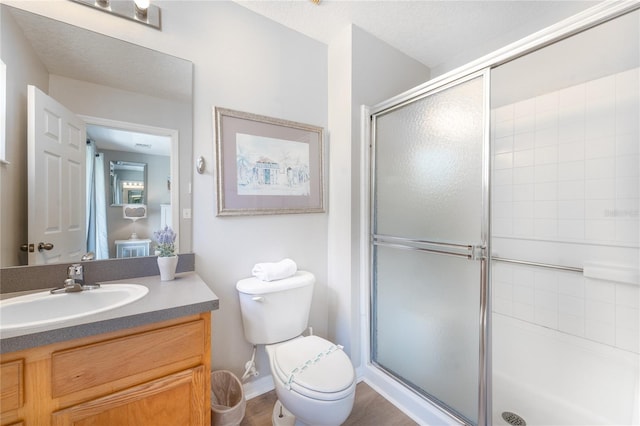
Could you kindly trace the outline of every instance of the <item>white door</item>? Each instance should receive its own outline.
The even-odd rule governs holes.
[[[86,131],[84,122],[65,107],[35,87],[30,85],[28,91],[28,221],[29,265],[79,261],[86,250],[85,220],[86,210],[85,176],[86,162]]]

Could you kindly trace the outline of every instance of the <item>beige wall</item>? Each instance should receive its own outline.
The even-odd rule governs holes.
[[[359,121],[354,115],[362,102],[372,103],[422,82],[428,78],[429,70],[369,36],[357,35],[352,39],[350,26],[329,47],[262,17],[232,2],[169,1],[161,3],[164,30],[160,32],[70,2],[53,0],[46,2],[16,2],[19,7],[190,60],[194,63],[193,157],[203,156],[208,164],[204,174],[193,174],[193,163],[180,165],[193,180],[193,247],[196,257],[196,271],[220,298],[220,309],[213,314],[212,363],[214,369],[225,368],[241,375],[252,348],[244,339],[235,282],[250,275],[254,263],[292,257],[300,268],[311,271],[317,278],[310,321],[316,334],[334,339],[347,346],[357,366],[359,362],[360,338],[359,282],[353,279],[360,262],[352,252],[352,246],[357,245],[357,200],[360,193],[359,160],[353,158],[360,148]],[[325,167],[326,177],[327,213],[244,217],[216,217],[216,192],[213,117],[211,109],[218,106],[322,126],[327,130]],[[259,350],[258,367],[262,379],[270,373],[264,352]],[[331,53],[332,49],[342,50],[337,56]],[[371,97],[361,95],[370,91]]]
[[[6,159],[10,164],[0,164],[0,198],[1,202],[0,215],[0,266],[11,266],[27,262],[26,253],[19,252],[19,246],[27,242],[27,125],[27,84],[32,84],[47,92],[48,88],[48,73],[37,57],[18,26],[9,13],[0,13],[0,55],[7,68],[6,113]]]

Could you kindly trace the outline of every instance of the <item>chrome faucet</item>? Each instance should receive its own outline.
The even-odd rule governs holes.
[[[67,277],[64,282],[63,286],[55,288],[50,291],[53,294],[61,292],[67,292],[65,293],[75,292],[79,292],[85,290],[89,290],[98,288],[101,286],[98,284],[85,284],[84,277],[84,272],[83,265],[79,264],[71,264],[67,269]]]

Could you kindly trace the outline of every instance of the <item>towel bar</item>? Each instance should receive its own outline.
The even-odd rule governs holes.
[[[491,259],[497,261],[508,263],[539,267],[573,272],[580,273],[584,272],[583,268],[543,263],[526,261],[492,256]]]

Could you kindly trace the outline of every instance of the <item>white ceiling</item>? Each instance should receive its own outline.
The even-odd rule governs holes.
[[[92,125],[87,125],[87,137],[95,142],[98,147],[102,150],[108,150],[132,152],[149,155],[171,156],[171,138],[167,136],[162,136],[136,132],[125,130]]]
[[[441,74],[597,4],[600,1],[556,0],[506,0],[496,1],[410,0],[406,1],[390,0],[321,0],[318,5],[309,0],[233,0],[238,4],[327,45],[351,23],[357,26],[432,69],[432,77]],[[192,63],[160,53],[17,9],[12,9],[15,18],[51,73],[67,77],[149,94],[181,100],[191,99],[191,79],[186,80],[175,76],[191,72]],[[123,135],[114,133],[111,129],[92,129],[88,132],[97,140],[123,139]],[[163,86],[149,87],[150,82],[164,81]],[[148,69],[154,69],[155,79],[148,79]],[[114,51],[122,61],[103,60],[114,57]],[[122,63],[127,64],[127,74],[121,73]],[[127,139],[138,139],[140,135],[129,135]],[[157,145],[162,143],[155,141],[149,143]]]
[[[188,61],[84,29],[16,8],[9,8],[13,16],[49,73],[75,79],[172,100],[186,102],[191,102],[192,85],[192,63]],[[153,70],[153,78],[149,78],[149,70]]]
[[[318,6],[309,0],[234,0],[240,5],[326,44],[350,24],[355,25],[431,68],[433,76],[445,72],[526,36],[595,5],[600,1],[554,0],[509,0],[495,1],[411,0],[407,1],[389,0],[363,0],[357,1],[335,0],[321,0]]]
[[[351,24],[355,25],[432,69],[432,78],[472,61],[598,4],[601,1],[553,0],[505,0],[495,1],[481,0],[465,1],[443,0],[320,0],[319,6],[308,0],[233,0],[238,4],[326,44],[330,44],[333,38]],[[500,84],[492,85],[492,105],[501,105],[573,85],[638,66],[640,51],[638,47],[639,39],[638,12],[543,49],[499,68]],[[527,75],[527,84],[522,84],[522,75]]]

